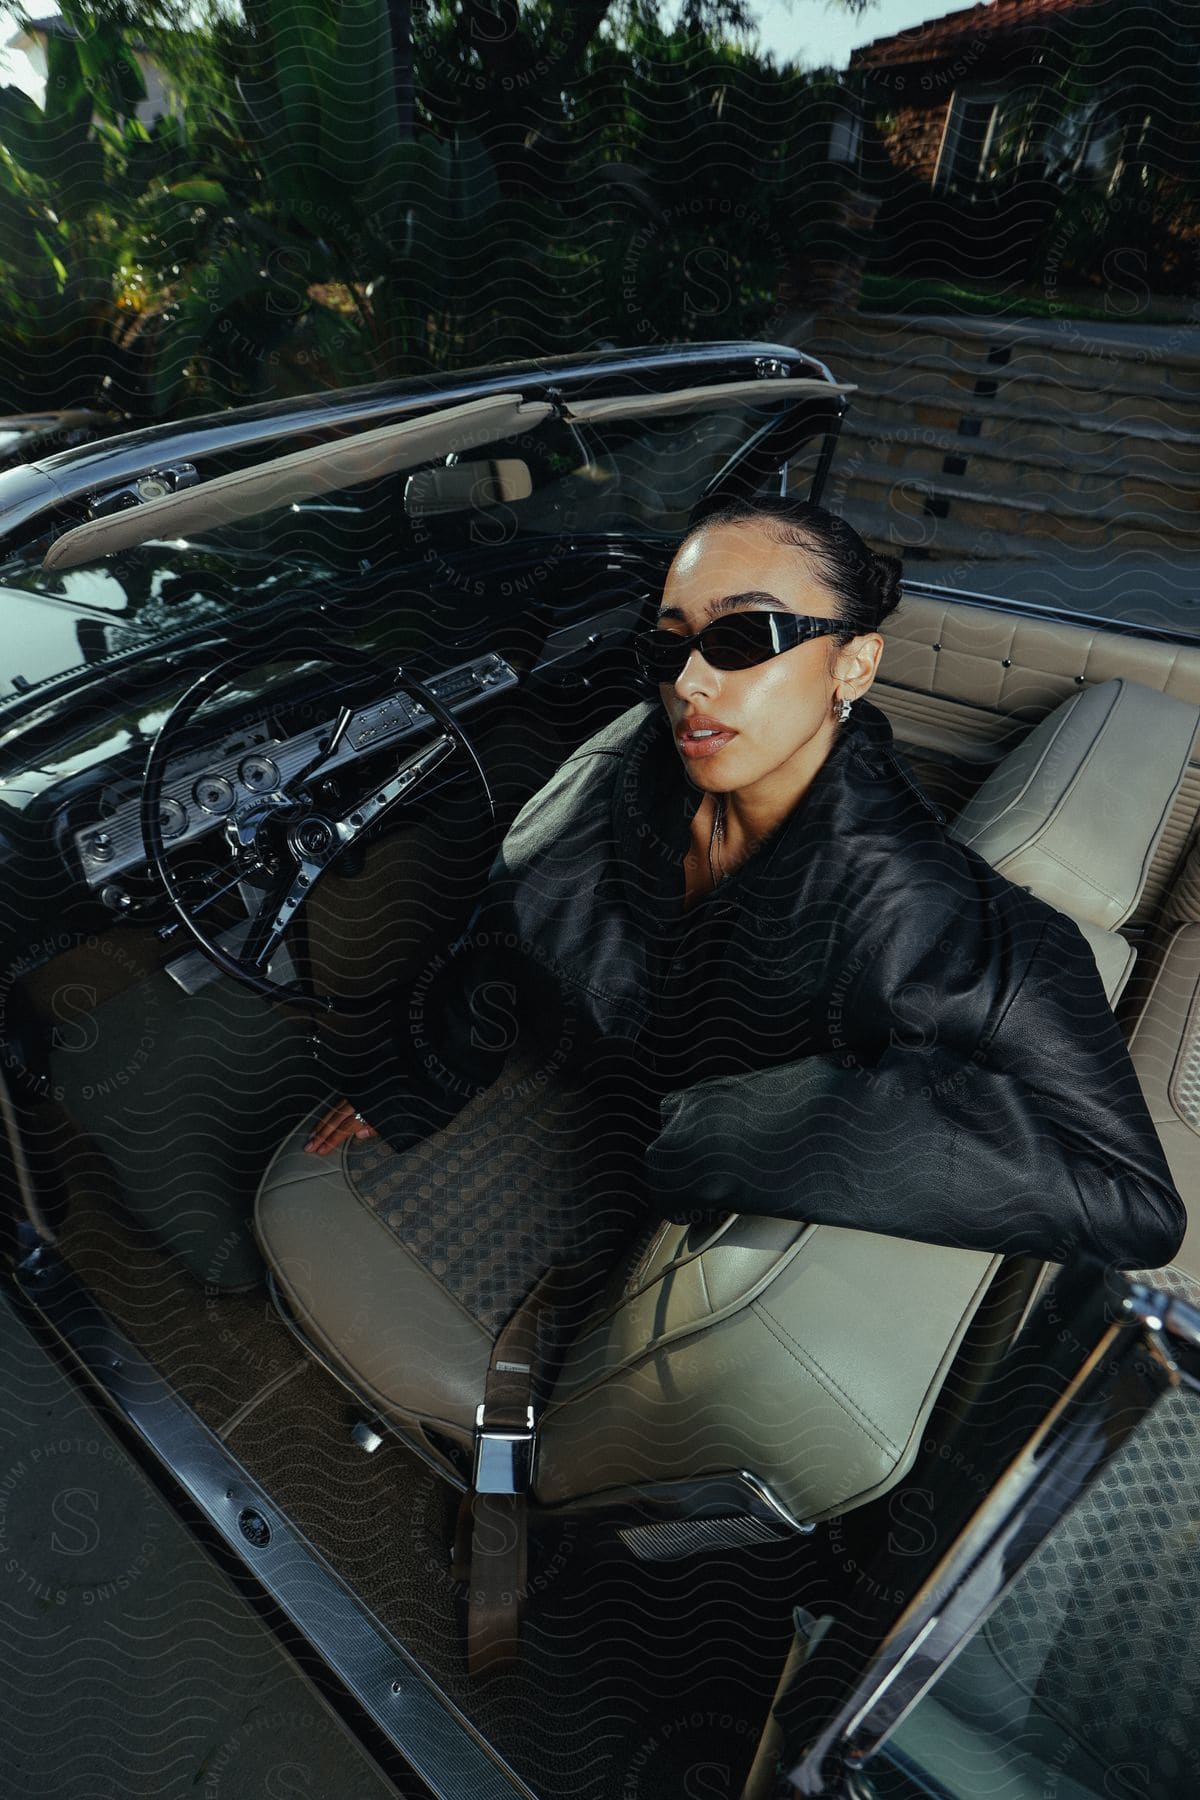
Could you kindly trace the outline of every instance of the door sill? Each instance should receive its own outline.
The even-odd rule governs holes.
[[[427,1676],[416,1659],[393,1638],[218,1439],[107,1316],[57,1252],[42,1247],[15,1270],[16,1289],[54,1331],[79,1366],[197,1508],[235,1556],[434,1795],[454,1800],[467,1792],[479,1800],[537,1800],[537,1795],[490,1746],[460,1708]]]

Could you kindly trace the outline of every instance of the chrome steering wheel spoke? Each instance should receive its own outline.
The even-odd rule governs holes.
[[[415,790],[457,748],[454,740],[444,732],[431,743],[412,754],[389,780],[370,793],[366,799],[356,804],[333,828],[342,846],[351,843],[374,823],[398,800],[410,797]]]
[[[238,960],[257,972],[265,973],[289,926],[310,893],[323,868],[322,864],[305,862],[295,874],[276,883],[253,916],[239,952]]]
[[[396,772],[342,818],[332,822],[317,814],[304,815],[288,833],[288,846],[298,865],[273,887],[254,914],[239,953],[239,960],[264,974],[285,933],[329,864],[397,802],[410,796],[421,783],[456,750],[455,740],[444,732],[431,743],[410,755]],[[289,793],[268,797],[268,804],[290,801]]]

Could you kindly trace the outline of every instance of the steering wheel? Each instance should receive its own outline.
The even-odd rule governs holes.
[[[329,740],[306,765],[270,792],[256,794],[233,809],[221,827],[233,867],[222,888],[198,905],[188,905],[167,857],[159,806],[170,760],[200,706],[247,669],[267,660],[262,650],[228,659],[202,675],[175,703],[153,740],[146,767],[141,798],[141,825],[146,853],[176,916],[203,954],[226,974],[268,998],[336,1012],[363,1012],[378,1006],[378,996],[351,997],[313,994],[302,983],[273,981],[265,972],[285,933],[318,884],[343,853],[389,812],[406,800],[457,750],[474,774],[486,809],[488,867],[498,839],[496,807],[491,789],[472,741],[446,706],[402,668],[372,662],[340,695],[340,709]],[[401,691],[419,703],[440,730],[415,750],[406,748],[391,775],[362,788],[361,795],[336,818],[324,810],[313,788],[336,768],[344,776],[347,765],[335,763],[338,751],[356,714],[373,700]],[[247,879],[266,873],[272,877],[238,947],[221,944],[195,916],[209,903]]]

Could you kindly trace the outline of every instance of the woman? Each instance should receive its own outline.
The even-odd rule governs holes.
[[[1075,925],[959,844],[895,755],[886,717],[866,699],[884,646],[879,628],[898,602],[898,563],[872,555],[846,523],[806,502],[766,499],[722,504],[693,524],[670,567],[657,626],[637,646],[661,704],[634,707],[586,743],[524,808],[507,836],[467,939],[485,952],[470,979],[452,957],[440,1008],[423,1003],[401,1032],[402,1074],[365,1083],[319,1121],[307,1146],[320,1156],[346,1145],[385,1160],[452,1121],[466,1101],[495,1083],[514,1044],[481,1031],[479,996],[504,970],[534,1044],[558,1031],[571,1073],[604,1067],[607,1131],[654,1215],[684,1218],[712,1210],[769,1213],[1056,1262],[1086,1251],[1127,1266],[1160,1266],[1179,1248],[1185,1218],[1088,946]],[[572,1254],[566,1242],[540,1247],[535,1262]]]

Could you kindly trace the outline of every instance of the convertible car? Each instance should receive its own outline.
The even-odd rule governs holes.
[[[504,1389],[536,1335],[526,1302],[496,1297],[496,1249],[435,1228],[448,1191],[474,1174],[453,1127],[412,1152],[407,1189],[388,1207],[333,1205],[294,1136],[403,989],[458,941],[506,825],[570,752],[646,696],[632,653],[690,509],[714,493],[823,492],[851,392],[818,360],[776,344],[715,343],[595,354],[315,396],[112,437],[0,475],[0,933],[5,1276],[10,1294],[203,1530],[236,1554],[261,1595],[306,1642],[367,1739],[401,1758],[413,1793],[602,1800],[644,1796],[1162,1796],[1189,1793],[1200,1696],[1195,1655],[1200,1242],[1190,1236],[1175,1267],[1120,1276],[752,1216],[651,1224],[599,1277],[591,1310],[538,1356],[536,1405]],[[872,696],[952,831],[1078,923],[1092,947],[1185,1201],[1200,1189],[1200,640],[907,580]],[[512,1209],[495,1220],[496,1243],[521,1231],[519,1139],[555,1078],[514,1058],[493,1154],[515,1160]],[[499,1598],[480,1560],[480,1518],[511,1581]],[[503,1610],[509,1634],[478,1632],[478,1591]],[[585,1179],[587,1141],[562,1146]]]

